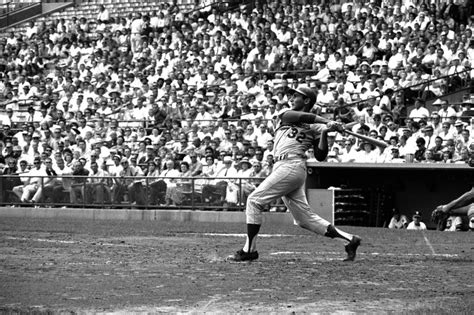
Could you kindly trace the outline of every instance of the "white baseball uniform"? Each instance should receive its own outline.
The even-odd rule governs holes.
[[[272,172],[250,195],[247,200],[246,215],[247,224],[262,224],[262,213],[264,206],[281,197],[298,225],[304,228],[322,235],[325,234],[330,223],[312,212],[307,201],[305,190],[305,184],[307,171],[306,166],[306,158],[305,153],[309,148],[313,146],[315,140],[320,138],[321,132],[326,126],[323,124],[316,124],[296,123],[288,124],[281,120],[281,116],[286,111],[281,111],[278,116],[277,128],[274,139],[274,150],[275,164]]]

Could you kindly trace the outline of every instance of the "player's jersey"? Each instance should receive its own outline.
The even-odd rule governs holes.
[[[313,146],[315,140],[320,138],[321,133],[325,125],[323,124],[314,124],[298,123],[286,124],[280,121],[281,113],[278,118],[277,127],[274,138],[274,148],[273,153],[275,157],[286,154],[299,155],[304,156],[306,151]]]

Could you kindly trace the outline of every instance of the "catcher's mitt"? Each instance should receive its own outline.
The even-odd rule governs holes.
[[[446,228],[447,220],[449,216],[449,214],[443,210],[442,206],[438,206],[431,214],[431,220],[435,223],[437,224],[437,230],[443,231]]]

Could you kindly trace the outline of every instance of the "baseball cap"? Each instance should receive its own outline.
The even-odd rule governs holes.
[[[295,89],[291,88],[288,90],[291,92],[296,92],[306,97],[310,98],[311,102],[311,104],[314,104],[316,101],[317,96],[316,94],[311,88],[302,86]]]
[[[463,127],[464,125],[464,124],[461,120],[457,120],[454,124],[455,127]]]

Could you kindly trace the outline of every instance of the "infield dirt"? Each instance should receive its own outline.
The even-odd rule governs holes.
[[[245,225],[224,223],[181,223],[149,221],[104,221],[2,218],[0,225],[0,313],[33,312],[74,313],[195,313],[266,313],[288,314],[321,313],[438,313],[443,314],[474,313],[473,263],[474,259],[474,233],[469,232],[405,231],[372,228],[342,227],[362,237],[364,241],[354,263],[341,262],[345,255],[341,242],[312,234],[297,227],[264,225],[258,243],[260,259],[250,263],[228,263],[224,258],[241,247],[244,241]]]

